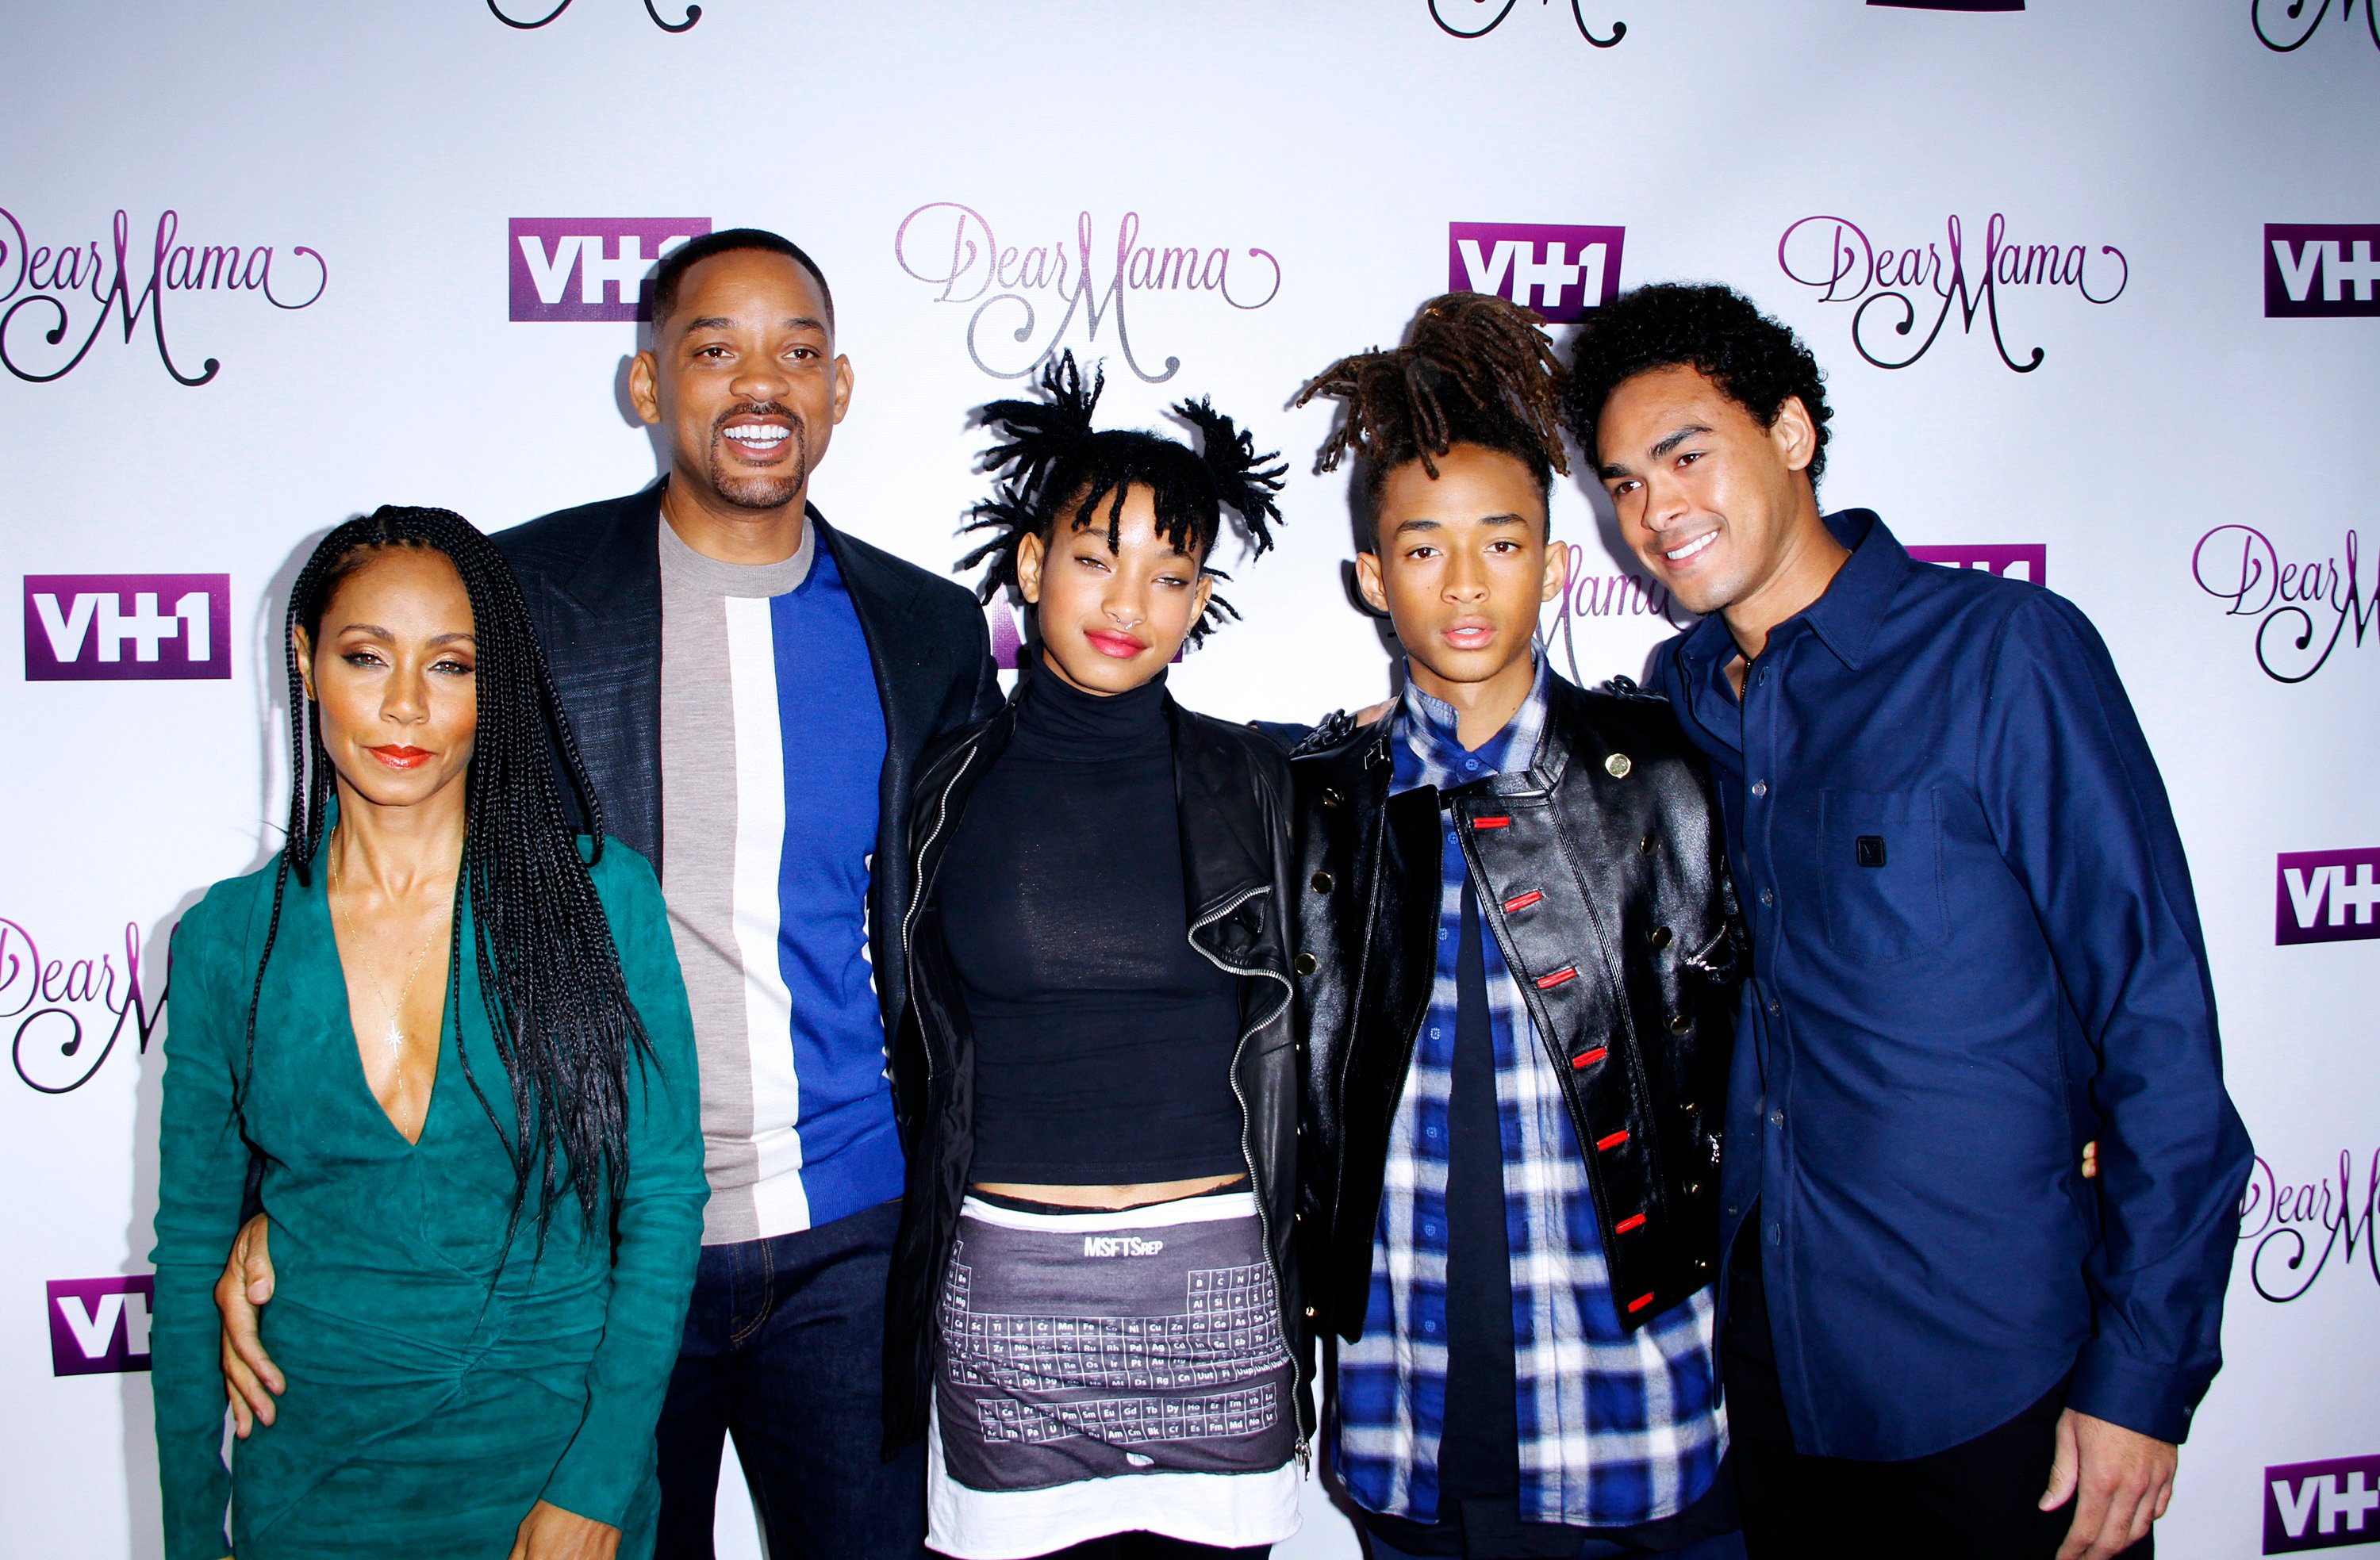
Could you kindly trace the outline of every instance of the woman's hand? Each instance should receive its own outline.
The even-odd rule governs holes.
[[[237,1438],[247,1439],[256,1422],[271,1426],[275,1417],[274,1396],[285,1390],[285,1382],[261,1346],[259,1326],[261,1306],[272,1299],[274,1276],[269,1255],[268,1217],[259,1213],[240,1229],[213,1295],[222,1320],[220,1359]]]
[[[573,1514],[540,1499],[519,1526],[508,1560],[614,1560],[620,1538],[620,1529]]]

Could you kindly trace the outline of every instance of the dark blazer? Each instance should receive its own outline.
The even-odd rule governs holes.
[[[1186,936],[1200,955],[1240,977],[1240,1034],[1232,1066],[1232,1087],[1243,1112],[1243,1148],[1274,1275],[1283,1338],[1292,1345],[1300,1455],[1314,1430],[1311,1356],[1296,1254],[1298,1075],[1293,1054],[1288,965],[1291,852],[1288,761],[1278,744],[1240,726],[1185,710],[1168,698],[1184,881]],[[974,788],[1010,744],[1019,702],[1033,696],[1029,678],[1008,707],[936,752],[921,771],[911,806],[919,908],[903,936],[911,995],[892,1051],[895,1097],[907,1156],[907,1184],[889,1287],[884,1356],[886,1456],[925,1434],[939,1344],[938,1303],[974,1155],[974,1046],[960,986],[930,893],[934,876]]]
[[[1712,1283],[1718,1258],[1718,1127],[1743,944],[1704,765],[1662,702],[1619,686],[1589,694],[1555,676],[1536,764],[1441,792],[1426,786],[1390,796],[1392,720],[1354,730],[1342,716],[1313,734],[1294,762],[1297,1017],[1305,1064],[1301,1228],[1307,1240],[1303,1287],[1319,1333],[1361,1337],[1390,1131],[1435,981],[1443,831],[1459,833],[1488,933],[1496,937],[1554,1064],[1585,1159],[1621,1323],[1632,1330]]]
[[[493,537],[518,578],[610,832],[662,868],[661,730],[662,607],[658,542],[662,482],[635,494],[552,514]],[[806,512],[845,583],[869,650],[888,738],[879,792],[880,823],[871,873],[870,951],[887,1034],[894,1034],[906,996],[896,933],[908,906],[910,880],[905,804],[915,765],[933,741],[1002,706],[982,611],[964,587],[832,528],[813,506]]]

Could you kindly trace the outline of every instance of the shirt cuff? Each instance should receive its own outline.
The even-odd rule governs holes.
[[[2120,1353],[2100,1339],[2084,1347],[2069,1387],[2066,1408],[2177,1445],[2186,1440],[2193,1412],[2209,1386],[2216,1368],[2186,1369],[2148,1364]]]
[[[649,1432],[641,1447],[605,1435],[595,1426],[586,1425],[560,1460],[540,1493],[540,1499],[574,1515],[617,1528],[622,1527],[651,1454],[652,1437]]]

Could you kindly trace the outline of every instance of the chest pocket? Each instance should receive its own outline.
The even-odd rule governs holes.
[[[1877,964],[1900,960],[1947,941],[1948,925],[1942,892],[1940,832],[1937,797],[1931,790],[1884,792],[1830,789],[1823,792],[1820,826],[1821,877],[1827,942],[1835,952],[1856,961]]]

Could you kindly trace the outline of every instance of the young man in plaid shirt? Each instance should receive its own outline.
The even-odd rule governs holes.
[[[1344,360],[1307,391],[1346,403],[1321,465],[1359,454],[1374,533],[1356,561],[1361,589],[1406,648],[1409,682],[1389,719],[1351,734],[1342,720],[1314,734],[1298,760],[1298,978],[1309,1083],[1302,1227],[1315,1331],[1335,1340],[1329,1450],[1377,1555],[1464,1555],[1475,1560],[1567,1560],[1642,1553],[1739,1556],[1713,1360],[1718,1140],[1739,942],[1702,768],[1663,706],[1627,690],[1589,694],[1553,675],[1532,644],[1540,606],[1563,588],[1566,557],[1549,547],[1546,502],[1552,472],[1566,466],[1553,414],[1557,370],[1533,316],[1494,298],[1456,294],[1426,306],[1405,348]]]

